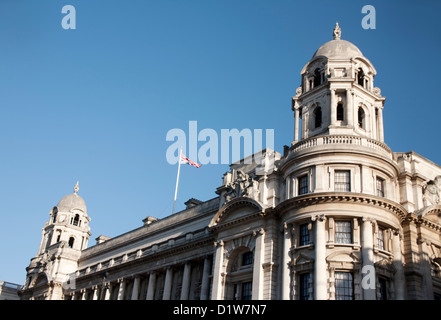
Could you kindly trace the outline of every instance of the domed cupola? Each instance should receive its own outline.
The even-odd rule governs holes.
[[[84,200],[81,196],[79,196],[77,192],[79,191],[78,182],[74,189],[74,193],[72,194],[67,195],[61,199],[57,206],[59,212],[70,212],[73,210],[79,210],[83,212],[83,213],[87,213],[87,208],[86,204]]]
[[[342,135],[359,136],[384,142],[382,112],[385,98],[381,96],[381,89],[374,87],[374,78],[377,73],[372,63],[364,56],[359,48],[351,42],[341,39],[341,29],[337,22],[333,32],[333,40],[327,42],[320,47],[301,71],[301,85],[296,91],[296,95],[292,101],[292,108],[295,113],[295,131],[293,144],[305,139],[317,136],[330,135]]]
[[[78,195],[79,187],[78,181],[74,188],[74,193],[67,195],[60,200],[57,206],[53,207],[49,214],[50,214],[50,219],[46,224],[43,233],[43,237],[39,252],[39,254],[44,252],[54,245],[61,242],[65,242],[69,248],[73,249],[82,250],[86,248],[90,233],[90,229],[89,225],[90,219],[87,213],[87,207],[83,198]]]

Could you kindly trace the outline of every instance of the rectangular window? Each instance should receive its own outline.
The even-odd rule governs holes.
[[[377,238],[377,245],[378,249],[383,250],[385,250],[384,233],[384,229],[380,228],[378,229]]]
[[[348,272],[335,272],[335,299],[338,300],[353,300],[354,298],[353,280],[353,276],[352,273]]]
[[[334,191],[341,192],[350,192],[351,190],[350,175],[350,171],[348,170],[336,170],[334,174]]]
[[[298,178],[298,193],[299,195],[306,194],[309,192],[308,183],[308,175],[304,175]]]
[[[308,224],[304,224],[300,225],[300,239],[299,244],[300,246],[309,245],[310,243],[310,235],[309,231]]]
[[[242,285],[242,291],[241,300],[251,300],[252,298],[252,282],[244,282]]]
[[[380,276],[378,284],[379,288],[379,294],[380,292],[379,300],[388,300],[387,293],[387,280],[385,278],[381,278]]]
[[[376,180],[376,195],[380,197],[384,197],[384,179],[377,177]]]
[[[300,294],[299,299],[302,300],[309,300],[310,296],[309,294],[310,280],[310,273],[303,273],[305,274],[300,274]]]
[[[352,242],[352,225],[350,221],[336,221],[335,224],[335,243],[346,244],[351,244]]]

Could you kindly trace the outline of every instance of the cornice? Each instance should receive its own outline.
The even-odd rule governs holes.
[[[376,207],[380,207],[390,211],[400,219],[400,221],[404,221],[408,214],[405,208],[399,204],[385,198],[365,194],[340,192],[324,192],[322,193],[316,193],[308,194],[292,198],[284,201],[274,208],[275,213],[282,215],[289,210],[318,204],[335,203],[354,203],[363,204]]]

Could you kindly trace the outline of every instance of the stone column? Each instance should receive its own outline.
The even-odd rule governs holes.
[[[396,270],[394,278],[395,294],[395,300],[404,300],[405,281],[402,261],[401,246],[400,235],[397,229],[393,234],[393,264]]]
[[[364,300],[376,300],[376,280],[375,269],[373,259],[373,225],[376,221],[369,218],[363,218],[362,229],[361,249],[362,261],[362,279],[361,283],[362,287],[363,297]]]
[[[211,259],[209,257],[205,257],[204,262],[203,273],[202,277],[201,290],[201,294],[200,299],[203,300],[208,300],[209,290],[209,280]]]
[[[82,290],[81,291],[81,300],[86,300],[86,290],[84,289]]]
[[[140,282],[140,278],[139,276],[135,276],[133,286],[131,298],[131,300],[138,300],[139,288]]]
[[[190,262],[186,262],[184,267],[184,271],[182,280],[182,284],[180,300],[188,300],[189,296],[190,283],[191,279],[191,264]]]
[[[295,119],[294,126],[294,141],[295,143],[299,141],[299,108],[296,108],[295,111],[295,116],[294,114]]]
[[[156,271],[152,271],[149,276],[148,289],[147,288],[146,300],[152,300],[154,299],[154,295],[156,284]]]
[[[336,122],[337,117],[336,116],[336,102],[335,93],[335,89],[330,89],[330,118],[331,116],[330,122],[331,126],[334,126]]]
[[[314,238],[315,256],[314,267],[315,265],[314,274],[314,294],[316,300],[327,300],[327,287],[326,264],[326,243],[325,234],[326,236],[325,225],[326,217],[323,215],[311,217],[314,222],[315,220],[315,233]]]
[[[173,271],[172,267],[168,267],[166,271],[166,274],[164,286],[164,290],[162,300],[170,300],[171,296],[172,283],[173,275]]]
[[[110,300],[110,287],[111,287],[110,283],[106,283],[104,287],[105,289],[104,300]]]
[[[119,288],[118,293],[117,300],[123,300],[124,298],[125,287],[125,283],[124,279],[118,279],[119,284]]]
[[[98,286],[94,286],[93,289],[93,300],[98,300]]]
[[[292,245],[291,240],[291,236],[290,227],[285,224],[283,228],[283,237],[282,270],[282,285],[281,300],[290,300],[290,291],[291,287],[290,282],[290,265],[291,261],[290,256],[290,250]]]
[[[376,138],[382,142],[384,142],[384,135],[383,118],[383,110],[380,106],[378,109],[378,129],[379,137]]]
[[[215,242],[215,261],[213,277],[212,292],[212,300],[220,300],[224,297],[222,297],[223,289],[223,262],[224,248],[224,244],[222,240],[221,241]]]
[[[353,127],[354,125],[354,117],[353,113],[355,108],[354,108],[353,104],[353,100],[352,98],[353,92],[352,88],[346,90],[346,114],[347,124],[349,127]]]
[[[254,260],[253,271],[252,294],[252,300],[262,300],[263,294],[263,268],[262,266],[264,258],[264,232],[263,227],[252,234],[255,236],[255,247]]]

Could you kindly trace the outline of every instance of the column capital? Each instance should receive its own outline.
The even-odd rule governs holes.
[[[371,225],[375,225],[377,223],[376,220],[376,219],[369,217],[363,217],[362,220],[363,224],[365,222],[369,222],[373,224]]]
[[[311,216],[311,220],[313,221],[317,221],[322,222],[326,221],[326,216],[323,214],[319,215],[315,215]]]
[[[224,244],[223,240],[219,240],[221,241],[215,241],[214,244],[215,247],[223,247],[224,245]]]
[[[265,232],[263,228],[259,228],[259,229],[253,231],[253,236],[255,236],[255,237],[263,235]]]

